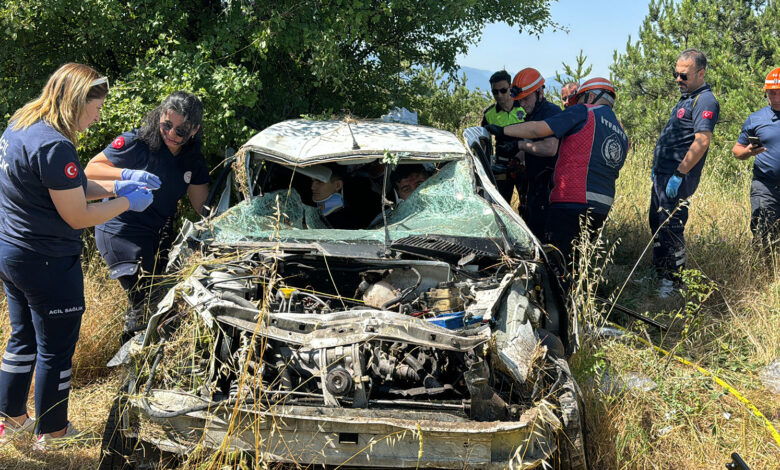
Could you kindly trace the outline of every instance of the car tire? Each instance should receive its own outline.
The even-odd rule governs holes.
[[[99,466],[99,470],[127,470],[135,468],[132,458],[138,441],[134,438],[129,438],[125,436],[122,430],[122,413],[126,411],[126,401],[122,396],[117,396],[114,401],[110,410],[106,423],[103,434],[101,446],[101,458]]]
[[[557,445],[558,451],[554,457],[553,468],[559,470],[588,470],[585,439],[584,401],[582,397],[582,392],[571,374],[567,361],[561,357],[552,359],[559,373],[563,375],[560,392],[558,398],[559,408],[559,416],[562,426],[562,432],[558,434]]]

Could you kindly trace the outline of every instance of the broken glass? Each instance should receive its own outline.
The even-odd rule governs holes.
[[[467,160],[448,162],[406,199],[387,211],[387,223],[391,241],[414,235],[439,235],[479,237],[501,239],[501,230],[490,204],[475,193],[474,174]],[[330,229],[316,207],[303,204],[301,196],[293,189],[270,192],[239,203],[213,221],[212,234],[216,242],[231,243],[242,241],[345,241],[368,240],[383,242],[385,235],[380,216],[380,223],[369,229],[359,230]],[[525,247],[530,247],[530,240],[524,229],[500,208],[495,207],[513,244]]]

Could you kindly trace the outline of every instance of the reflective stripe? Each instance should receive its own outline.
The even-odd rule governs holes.
[[[21,362],[26,361],[31,361],[36,358],[36,354],[26,354],[22,355],[11,353],[6,351],[3,356],[4,359]]]
[[[656,247],[660,247],[661,245],[661,243],[659,242],[655,242],[653,245],[654,249]]]
[[[586,192],[586,196],[587,200],[598,202],[610,206],[614,203],[614,198],[602,194],[591,192]]]
[[[543,78],[540,73],[540,75],[535,81],[528,85],[524,87],[521,87],[521,92],[524,92],[528,90],[533,87],[540,82]]]
[[[602,86],[607,86],[611,88],[613,87],[611,83],[602,81],[598,82],[588,83],[586,88]]]
[[[71,373],[72,369],[73,368],[69,369],[60,373],[60,379],[66,378],[71,376]]]
[[[66,389],[70,388],[70,381],[66,381],[68,382],[60,383],[58,387],[58,391],[66,390]]]
[[[686,251],[685,248],[682,249],[676,252],[674,252],[674,256],[678,257],[681,256],[685,255]]]
[[[0,366],[0,370],[11,373],[29,373],[32,369],[32,365],[21,365],[23,366],[11,365],[3,362]]]
[[[686,258],[684,257],[680,259],[675,263],[676,266],[680,266],[686,263]]]

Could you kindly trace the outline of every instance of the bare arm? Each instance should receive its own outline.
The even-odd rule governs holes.
[[[102,152],[91,159],[84,170],[87,177],[92,180],[122,180],[121,174],[122,168],[118,168],[109,161],[103,152]]]
[[[123,197],[100,203],[88,204],[83,189],[80,187],[66,190],[48,190],[57,211],[64,221],[74,229],[79,229],[89,227],[103,223],[111,219],[129,209],[129,200]]]
[[[197,214],[202,215],[202,210],[206,200],[208,196],[209,189],[208,184],[204,184],[196,185],[190,184],[188,187],[187,192],[190,202],[194,209]]]
[[[114,191],[114,181],[102,181],[88,180],[88,183],[86,193],[86,200],[90,201],[115,196]]]
[[[695,138],[688,151],[682,161],[677,167],[677,171],[683,174],[687,174],[702,158],[708,147],[712,136],[712,132],[695,132]]]
[[[554,133],[547,123],[543,121],[530,121],[532,122],[527,122],[510,125],[503,128],[504,134],[508,136],[530,139],[542,138],[554,135]]]
[[[753,156],[766,151],[766,147],[755,147],[751,144],[747,146],[741,144],[737,142],[733,147],[732,152],[736,159],[741,160],[745,160]]]
[[[555,137],[550,137],[539,141],[520,141],[519,146],[518,144],[520,150],[526,153],[544,157],[554,157],[558,150],[559,139]]]

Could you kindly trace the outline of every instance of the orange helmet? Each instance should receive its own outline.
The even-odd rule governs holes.
[[[608,79],[601,77],[595,77],[588,80],[581,85],[577,92],[569,97],[568,105],[571,106],[577,103],[579,97],[585,93],[597,90],[601,90],[611,95],[613,99],[616,97],[616,93],[612,84]]]
[[[779,67],[772,70],[767,76],[765,82],[764,89],[780,89],[780,67]]]
[[[533,68],[525,68],[518,72],[515,76],[512,82],[512,87],[510,90],[510,95],[514,100],[518,100],[524,98],[543,86],[545,82],[539,71]]]

